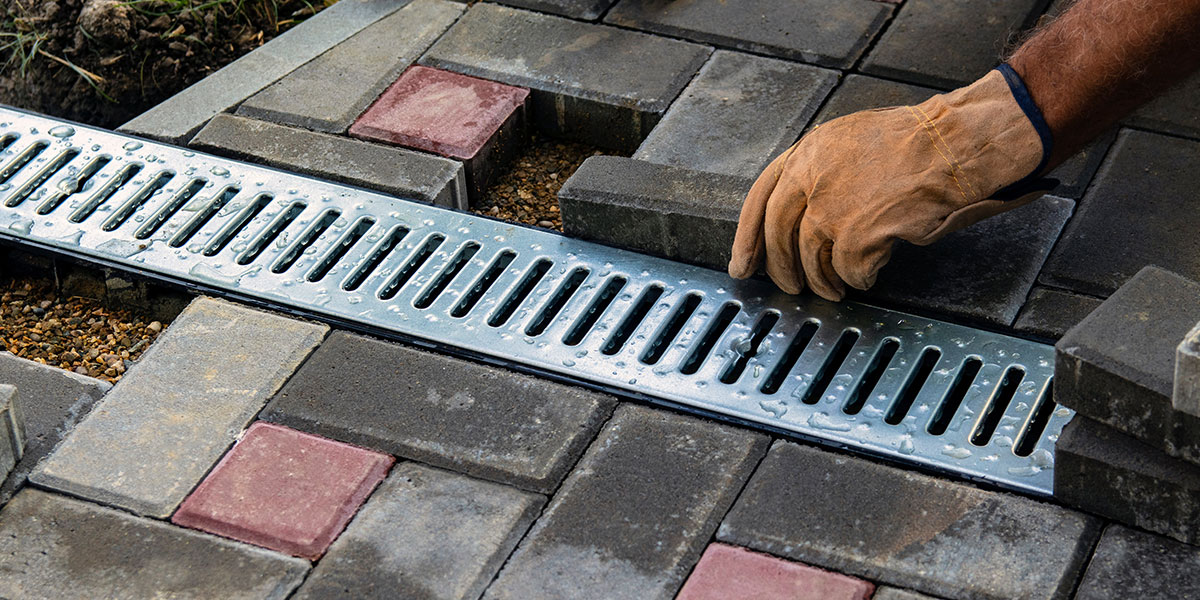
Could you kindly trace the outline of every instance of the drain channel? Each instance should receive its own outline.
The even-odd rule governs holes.
[[[831,304],[812,297],[788,298],[761,281],[730,281],[724,274],[257,166],[0,108],[0,237],[355,326],[386,336],[416,341],[711,414],[830,445],[852,449],[1035,494],[1051,493],[1054,442],[1072,413],[1049,397],[1054,348],[1020,339],[852,303]]]

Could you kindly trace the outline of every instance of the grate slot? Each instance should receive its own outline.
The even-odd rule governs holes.
[[[615,355],[622,349],[635,330],[639,327],[664,292],[664,288],[658,284],[651,284],[645,288],[631,309],[626,314],[602,348],[602,354],[607,355]]]
[[[503,326],[512,316],[520,305],[549,271],[553,264],[549,259],[539,259],[525,274],[519,283],[507,296],[488,321],[488,325],[495,327]]]
[[[645,364],[652,365],[658,362],[691,317],[702,301],[702,296],[693,292],[685,295],[671,312],[667,320],[653,337],[651,342],[642,354],[640,360]]]
[[[376,223],[376,219],[365,217],[358,220],[354,226],[343,235],[317,264],[307,276],[308,282],[317,282],[321,280],[345,257]],[[341,215],[340,211],[336,214]]]
[[[0,184],[6,183],[50,145],[44,141],[38,141],[28,147],[18,155],[0,170]]]
[[[353,291],[358,289],[362,284],[402,241],[410,231],[406,226],[396,226],[388,234],[371,252],[367,258],[343,284],[342,289],[346,291]],[[324,277],[323,273],[318,275],[318,271],[310,276],[310,281],[319,281]]]
[[[301,236],[272,266],[271,271],[275,273],[282,273],[287,271],[304,253],[310,247],[328,230],[341,215],[341,210],[331,209],[326,211],[312,223],[312,224]]]
[[[135,232],[136,239],[146,239],[150,237],[164,224],[177,213],[181,207],[198,193],[207,184],[206,180],[197,178],[192,180],[188,185],[178,191],[167,204],[162,207]]]
[[[773,394],[778,391],[808,346],[820,327],[819,322],[810,319],[804,323],[794,336],[786,349],[775,366],[770,372],[760,388],[762,394]]]
[[[184,226],[176,232],[169,242],[170,246],[175,248],[182,247],[216,215],[223,208],[240,192],[239,188],[232,186],[227,186],[220,192],[194,216],[186,222]]]
[[[214,256],[218,254],[251,222],[272,202],[273,196],[269,194],[260,194],[238,213],[236,217],[215,234],[203,250],[204,256]]]
[[[306,204],[295,202],[283,211],[259,233],[249,247],[237,260],[238,265],[248,265],[257,259],[283,231],[295,221],[306,208]]]
[[[1057,405],[1053,400],[1053,377],[1045,383],[1045,384],[1013,448],[1013,452],[1016,456],[1025,457],[1030,456],[1038,443],[1041,439]]]
[[[18,188],[5,202],[6,207],[16,207],[23,203],[28,197],[45,184],[47,180],[63,168],[80,154],[79,149],[69,148],[60,153],[52,160],[40,169],[33,177]]]
[[[479,243],[472,241],[467,243],[456,253],[454,257],[443,269],[414,303],[414,307],[420,309],[428,309],[477,253],[481,247]]]
[[[620,276],[612,276],[595,296],[592,302],[564,337],[562,342],[569,346],[579,345],[596,324],[616,298],[627,282],[627,278]]]
[[[525,331],[526,335],[533,337],[541,335],[554,320],[558,314],[579,289],[590,274],[589,269],[578,267],[571,271],[537,315],[528,325]]]
[[[885,415],[885,422],[891,425],[899,425],[908,414],[916,398],[925,385],[936,366],[942,355],[941,351],[934,347],[927,347],[922,350],[920,357]]]
[[[73,177],[62,181],[53,195],[42,203],[37,210],[38,215],[48,215],[56,209],[69,197],[82,191],[93,176],[111,162],[111,155],[101,155],[95,157],[85,165],[81,171]]]
[[[713,320],[709,324],[704,333],[680,366],[680,372],[689,375],[697,373],[721,337],[741,310],[740,304],[731,301],[724,303]]]
[[[175,172],[171,170],[162,170],[150,182],[145,185],[114,213],[102,226],[103,231],[112,231],[120,227],[152,196],[161,190],[175,176]]]
[[[970,438],[970,442],[977,446],[986,446],[991,439],[1003,415],[1016,392],[1019,385],[1024,377],[1024,370],[1019,367],[1010,366],[1004,373],[999,385],[989,401],[977,425]]]
[[[811,382],[804,391],[802,398],[802,403],[811,405],[818,403],[820,399],[828,388],[837,372],[845,361],[854,345],[860,337],[860,332],[854,329],[844,329],[840,335]]]
[[[502,250],[450,312],[452,317],[459,318],[466,316],[506,270],[516,257],[516,253],[510,250]]]
[[[866,404],[900,347],[900,340],[894,337],[890,337],[885,339],[876,351],[862,377],[856,385],[848,402],[844,405],[843,410],[848,415],[858,414]]]
[[[983,366],[982,360],[978,357],[972,356],[965,361],[960,368],[951,387],[937,409],[927,428],[927,432],[933,435],[941,435],[945,433]]]
[[[0,152],[4,152],[10,147],[12,143],[19,139],[19,136],[14,134],[7,134],[0,137]]]
[[[69,220],[74,223],[82,223],[101,207],[118,191],[131,181],[144,167],[139,163],[128,164],[112,177],[90,198],[71,215]]]
[[[389,300],[397,295],[400,291],[441,245],[445,240],[445,236],[437,233],[429,236],[390,281],[379,291],[378,296],[381,300]]]
[[[733,384],[739,379],[751,359],[756,356],[763,342],[780,318],[780,313],[776,311],[766,311],[756,322],[749,337],[739,341],[734,347],[737,358],[732,361],[720,377],[721,382],[727,384]]]

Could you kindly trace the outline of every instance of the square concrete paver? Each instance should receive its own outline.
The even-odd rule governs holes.
[[[708,547],[679,594],[676,600],[723,600],[733,598],[753,598],[757,600],[868,600],[875,586],[863,580],[827,571],[734,546],[714,542]]]
[[[389,456],[272,424],[260,422],[253,425],[244,437],[185,501],[171,520],[175,523],[310,559],[319,557],[350,520],[357,509],[386,474],[394,459]]]

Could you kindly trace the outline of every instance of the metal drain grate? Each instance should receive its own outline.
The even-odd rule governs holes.
[[[862,305],[786,297],[760,282],[736,282],[719,273],[308,178],[0,108],[0,236],[380,332],[711,413],[787,433],[1038,494],[1051,493],[1054,441],[1072,413],[1049,398],[1054,349],[1042,344]]]

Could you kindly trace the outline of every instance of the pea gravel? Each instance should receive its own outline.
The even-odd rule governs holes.
[[[592,146],[550,138],[535,136],[523,153],[514,160],[510,170],[488,189],[484,199],[472,209],[475,213],[526,224],[561,231],[562,222],[557,199],[557,194],[562,185],[589,156],[603,153],[600,149]]]

